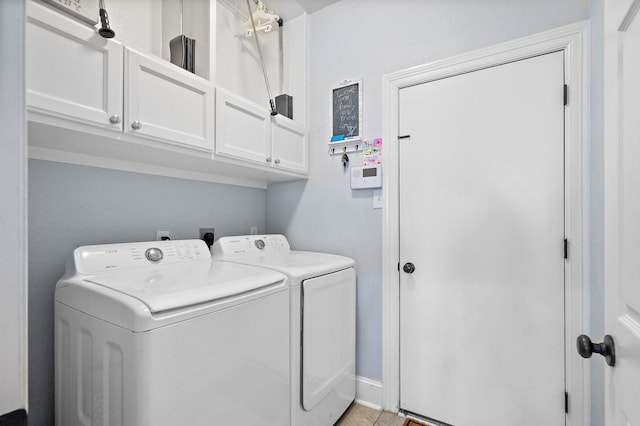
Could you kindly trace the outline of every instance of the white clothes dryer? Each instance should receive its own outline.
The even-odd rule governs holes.
[[[56,287],[55,298],[55,415],[57,426],[96,425],[134,425],[138,426],[183,425],[237,425],[254,424],[289,425],[289,298],[285,275],[273,271],[212,260],[206,244],[199,240],[182,240],[87,246],[76,249]]]
[[[290,288],[291,340],[291,424],[295,426],[332,426],[355,399],[355,332],[356,310],[356,282],[355,261],[349,258],[330,254],[291,250],[287,239],[282,235],[249,235],[251,236],[222,237],[211,248],[212,258],[248,265],[252,265],[280,272],[287,276]]]

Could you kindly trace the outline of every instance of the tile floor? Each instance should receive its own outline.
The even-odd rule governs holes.
[[[389,412],[375,409],[354,403],[352,405],[338,421],[335,426],[402,426],[405,419]]]

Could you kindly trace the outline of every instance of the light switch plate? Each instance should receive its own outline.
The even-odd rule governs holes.
[[[376,209],[382,209],[382,190],[374,190],[373,193],[373,208]]]

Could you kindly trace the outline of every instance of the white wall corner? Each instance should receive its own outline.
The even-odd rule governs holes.
[[[0,208],[0,231],[3,241],[0,251],[0,267],[3,272],[3,278],[0,282],[0,333],[2,337],[0,345],[0,416],[18,409],[26,409],[28,404],[28,361],[27,346],[28,342],[27,287],[27,184],[25,81],[25,31],[26,15],[25,2],[18,0],[1,0],[0,5],[0,51],[4,55],[0,67],[0,126],[3,130],[3,139],[0,145]]]
[[[375,409],[381,409],[382,405],[382,383],[362,376],[356,376],[356,403]]]

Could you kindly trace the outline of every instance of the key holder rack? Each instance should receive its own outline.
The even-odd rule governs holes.
[[[342,155],[346,153],[353,153],[360,152],[364,149],[362,148],[363,144],[359,139],[358,141],[354,141],[334,142],[329,144],[328,154],[333,156],[334,155]]]

